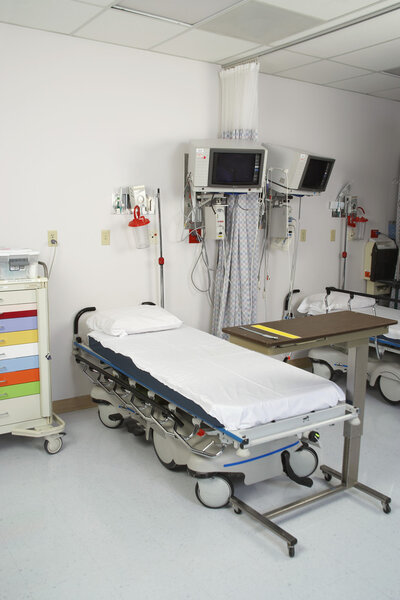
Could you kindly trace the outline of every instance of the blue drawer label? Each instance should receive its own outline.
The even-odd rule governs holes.
[[[9,373],[17,371],[24,370],[39,368],[39,355],[32,355],[34,356],[29,356],[11,359],[0,360],[0,377],[2,373]]]
[[[22,317],[22,318],[0,319],[0,333],[13,332],[18,331],[33,330],[37,329],[37,317]]]

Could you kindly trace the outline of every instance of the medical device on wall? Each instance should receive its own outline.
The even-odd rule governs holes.
[[[145,185],[130,185],[115,188],[112,194],[112,213],[116,215],[123,214],[133,214],[136,206],[138,206],[142,215],[155,214],[156,202],[156,195],[153,190],[146,190]]]
[[[265,148],[260,145],[244,140],[208,139],[204,140],[194,140],[189,143],[188,171],[193,191],[198,192],[231,192],[242,193],[262,191],[265,175],[267,153]]]
[[[390,293],[390,285],[383,282],[393,280],[395,276],[396,267],[398,256],[398,249],[396,243],[387,236],[373,238],[366,244],[364,256],[364,278],[366,281],[366,293],[376,295]]]
[[[283,146],[268,144],[262,144],[268,151],[268,169],[271,170],[270,182],[274,189],[307,195],[319,193],[325,191],[331,174],[335,159],[324,157],[309,153],[305,151]]]
[[[221,240],[225,239],[225,206],[218,204],[219,205],[205,206],[204,209],[205,237],[207,239],[217,240]]]

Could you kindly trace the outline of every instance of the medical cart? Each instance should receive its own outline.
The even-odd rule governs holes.
[[[47,277],[37,277],[30,279],[0,280],[0,434],[9,433],[20,436],[44,438],[44,448],[50,454],[55,454],[61,449],[65,426],[64,420],[52,413],[50,374],[49,330],[48,321]]]

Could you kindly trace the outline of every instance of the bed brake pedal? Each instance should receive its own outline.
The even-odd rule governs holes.
[[[282,452],[281,457],[282,462],[283,470],[288,477],[296,483],[300,485],[308,487],[312,487],[313,483],[312,479],[308,477],[299,477],[293,470],[290,464],[290,453],[286,450]]]

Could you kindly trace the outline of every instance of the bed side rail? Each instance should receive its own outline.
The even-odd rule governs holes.
[[[370,298],[377,300],[381,299],[385,296],[381,295],[375,295],[362,292],[343,289],[332,286],[325,287],[327,295],[329,296],[331,292],[338,292],[345,293],[350,295],[350,300],[351,300],[356,296],[358,296]]]
[[[76,337],[78,336],[79,320],[81,316],[87,312],[92,312],[96,310],[96,307],[88,307],[81,309],[75,316],[73,324],[73,334],[76,340],[76,341],[80,343],[82,341],[80,337]]]

